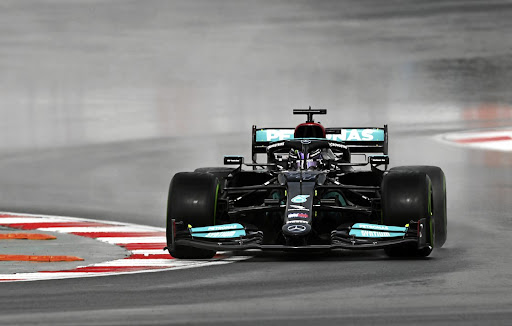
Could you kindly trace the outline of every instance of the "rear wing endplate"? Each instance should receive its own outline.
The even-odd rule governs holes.
[[[388,156],[388,128],[385,124],[384,127],[368,127],[364,128],[360,127],[354,128],[326,128],[326,139],[344,142],[352,153],[381,153]],[[266,153],[266,148],[273,142],[283,140],[294,139],[294,128],[259,128],[253,124],[252,131],[252,160],[256,163],[256,156],[260,153]]]

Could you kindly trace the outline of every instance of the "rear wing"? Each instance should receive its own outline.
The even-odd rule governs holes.
[[[326,128],[326,139],[344,142],[352,153],[381,153],[388,156],[388,128],[385,124],[383,128],[378,127],[336,128]],[[252,130],[252,159],[255,164],[258,153],[266,153],[266,148],[273,142],[283,140],[294,139],[294,128],[259,128],[253,125]]]

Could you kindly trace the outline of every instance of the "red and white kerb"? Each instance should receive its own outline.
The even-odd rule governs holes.
[[[455,145],[499,151],[512,151],[512,129],[507,129],[472,131],[456,133],[447,134],[440,136],[440,139],[444,141]]]
[[[0,274],[0,282],[11,281],[26,281],[101,276],[170,270],[217,265],[228,263],[248,258],[246,257],[233,257],[225,253],[219,253],[213,259],[203,260],[183,260],[175,259],[162,249],[166,246],[165,229],[155,227],[124,223],[67,217],[51,216],[10,213],[0,213],[0,226],[9,227],[24,230],[35,230],[43,232],[53,232],[70,234],[82,237],[86,237],[126,249],[128,253],[126,258],[113,260],[60,271],[43,271],[27,273]]]

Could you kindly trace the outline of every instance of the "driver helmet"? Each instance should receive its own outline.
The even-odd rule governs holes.
[[[294,133],[294,137],[295,139],[300,138],[326,138],[326,130],[321,124],[313,122],[307,122],[301,124],[296,127]]]

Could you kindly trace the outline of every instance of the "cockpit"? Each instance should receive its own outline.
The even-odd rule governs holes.
[[[295,110],[293,114],[306,114],[308,117],[306,122],[298,125],[294,130],[293,139],[284,140],[271,143],[267,148],[268,162],[276,164],[278,169],[291,170],[321,170],[331,168],[331,164],[335,162],[350,162],[350,154],[348,148],[341,142],[326,139],[326,130],[321,124],[313,121],[313,114],[325,114],[325,110],[310,110]]]
[[[275,163],[280,170],[320,170],[332,168],[331,165],[336,162],[346,162],[351,158],[347,148],[343,144],[325,139],[293,139],[276,142],[267,147],[268,163]]]
[[[293,170],[316,170],[327,169],[330,162],[334,161],[339,158],[333,153],[331,149],[328,148],[320,149],[321,148],[305,153],[295,149],[290,150],[288,157],[288,169]]]

